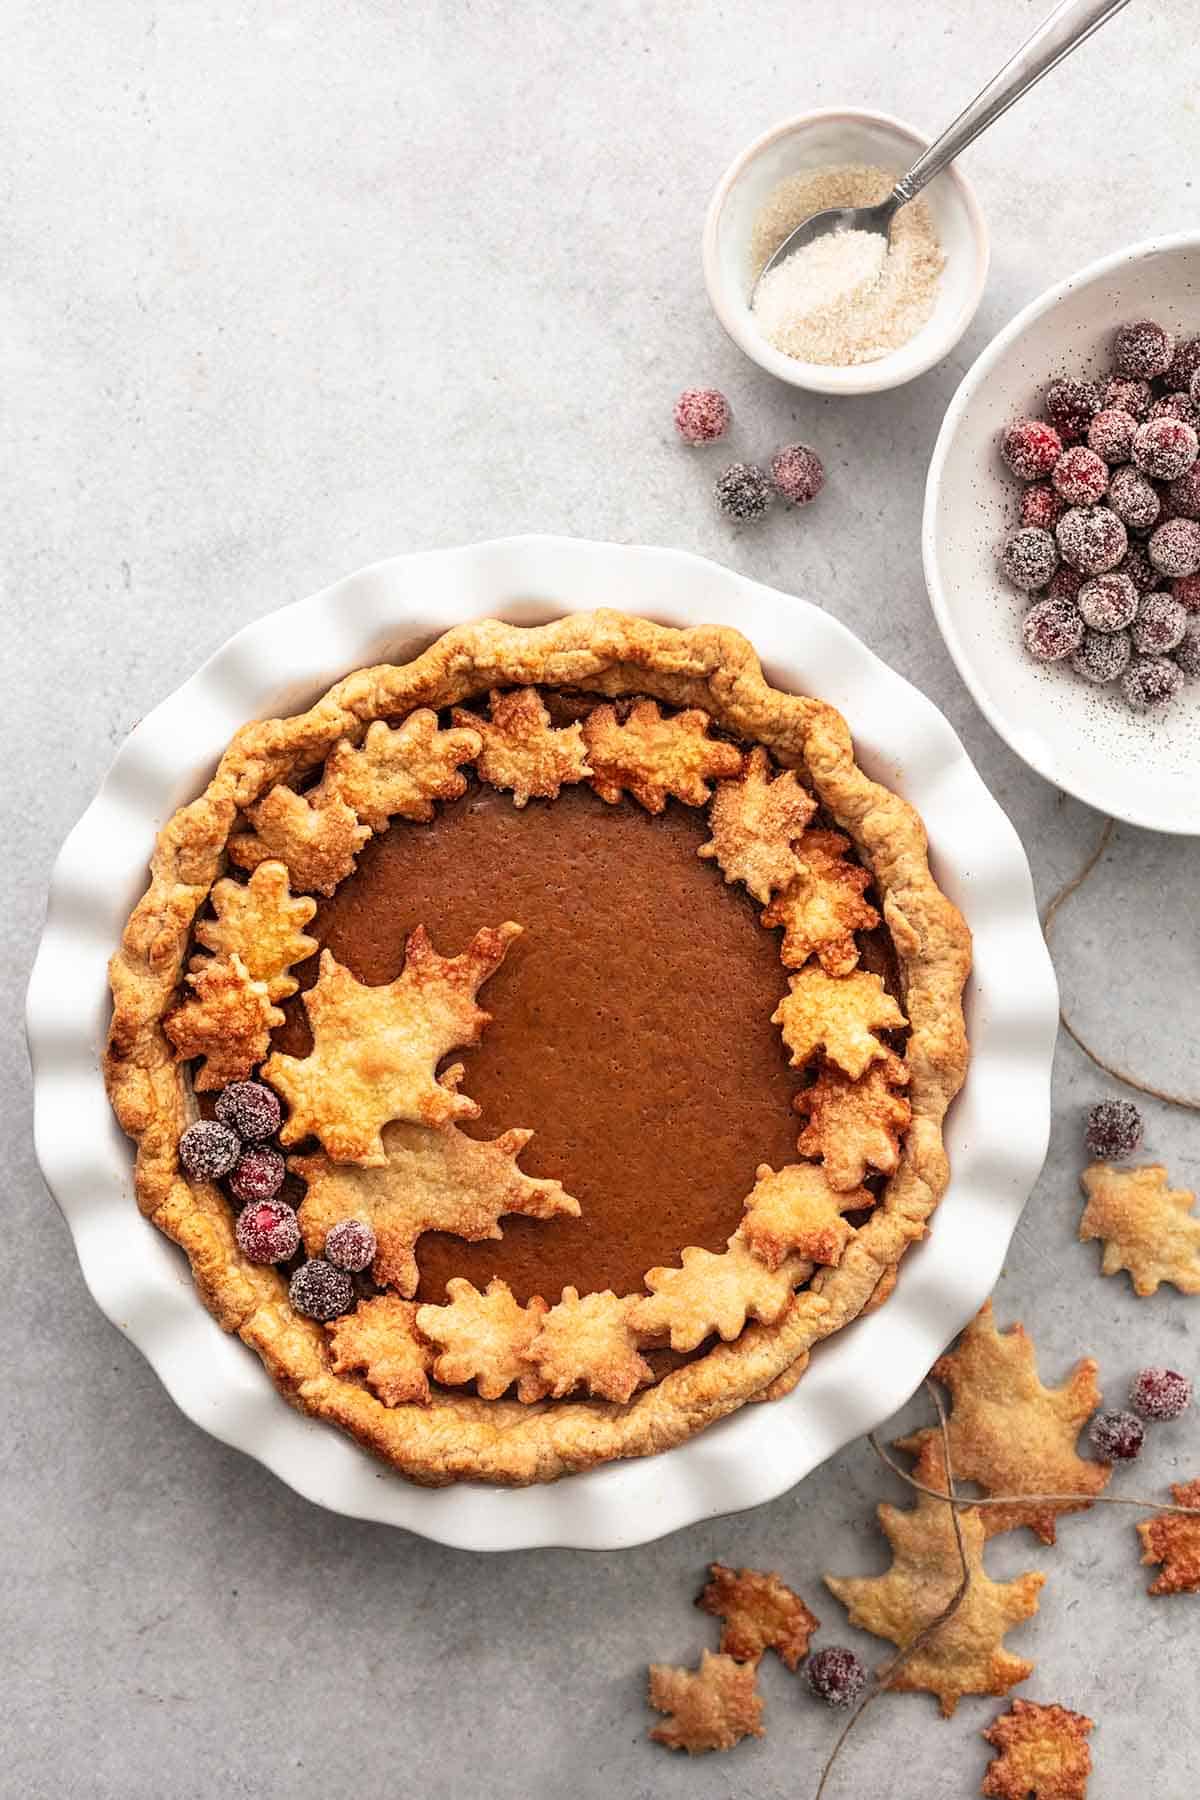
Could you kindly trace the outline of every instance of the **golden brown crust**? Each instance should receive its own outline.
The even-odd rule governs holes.
[[[967,1054],[960,999],[971,956],[966,926],[929,873],[925,832],[914,810],[858,768],[845,722],[829,705],[771,689],[748,642],[726,627],[676,630],[608,611],[576,615],[533,629],[488,620],[448,632],[412,663],[355,671],[299,716],[247,725],[235,736],[204,794],[174,815],[158,836],[147,893],[135,908],[109,970],[115,1006],[104,1072],[116,1114],[137,1145],[136,1183],[139,1205],[188,1253],[202,1297],[219,1321],[256,1349],[280,1389],[300,1409],[338,1425],[414,1479],[434,1486],[467,1477],[514,1484],[550,1479],[616,1457],[647,1454],[674,1445],[763,1392],[781,1387],[814,1344],[859,1315],[910,1243],[920,1237],[949,1179],[940,1124],[965,1072]],[[387,1407],[360,1383],[332,1371],[326,1333],[291,1312],[279,1273],[249,1264],[237,1249],[227,1205],[216,1188],[184,1180],[175,1146],[196,1108],[185,1073],[174,1061],[162,1024],[175,999],[197,913],[221,873],[230,835],[270,791],[315,769],[343,739],[358,746],[375,720],[399,721],[421,707],[440,710],[500,688],[536,684],[609,696],[650,695],[671,706],[703,709],[720,729],[769,749],[783,768],[803,768],[818,800],[869,868],[898,952],[908,1033],[906,1052],[912,1120],[895,1170],[874,1212],[852,1237],[837,1268],[822,1268],[774,1325],[754,1325],[621,1404],[587,1399],[530,1405],[433,1390],[428,1406]],[[709,779],[734,771],[712,767]]]

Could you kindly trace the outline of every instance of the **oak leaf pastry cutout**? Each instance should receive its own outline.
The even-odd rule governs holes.
[[[213,1091],[246,1077],[267,1054],[271,1030],[284,1022],[284,1014],[271,1003],[267,983],[252,979],[238,954],[207,958],[184,977],[191,992],[163,1019],[163,1031],[174,1048],[176,1061],[203,1059],[192,1080],[197,1091]]]
[[[761,1737],[763,1704],[756,1687],[757,1662],[739,1662],[730,1656],[703,1651],[697,1671],[658,1663],[649,1666],[649,1706],[668,1717],[668,1722],[650,1729],[649,1738],[671,1749],[684,1749],[690,1754],[729,1750],[747,1736]]]
[[[462,1385],[474,1379],[478,1395],[485,1400],[499,1398],[516,1382],[518,1399],[526,1404],[541,1399],[546,1387],[524,1358],[548,1309],[546,1301],[535,1294],[524,1307],[517,1302],[506,1282],[494,1277],[482,1294],[466,1278],[454,1277],[445,1284],[449,1302],[444,1306],[424,1305],[417,1310],[417,1327],[438,1351],[431,1367],[435,1381],[448,1385]]]
[[[873,1064],[860,1080],[852,1080],[836,1069],[823,1067],[812,1085],[796,1094],[793,1105],[808,1120],[796,1143],[801,1156],[820,1158],[829,1186],[840,1192],[860,1187],[870,1168],[890,1176],[899,1165],[901,1137],[911,1121],[911,1105],[896,1089],[908,1081],[907,1069],[899,1059],[889,1055],[885,1061]]]
[[[1088,1200],[1078,1227],[1080,1240],[1102,1239],[1104,1246],[1101,1273],[1107,1277],[1123,1269],[1130,1273],[1135,1293],[1141,1297],[1153,1295],[1164,1281],[1186,1294],[1200,1294],[1200,1217],[1193,1215],[1194,1193],[1169,1188],[1167,1170],[1161,1164],[1122,1169],[1096,1163],[1084,1171],[1080,1181]]]
[[[1001,1333],[997,1330],[989,1300],[964,1331],[956,1349],[938,1359],[930,1373],[951,1392],[953,1403],[947,1427],[954,1476],[978,1483],[986,1493],[1045,1493],[1098,1494],[1109,1482],[1112,1466],[1081,1458],[1074,1449],[1079,1432],[1102,1399],[1096,1380],[1097,1364],[1091,1358],[1080,1361],[1062,1386],[1048,1389],[1038,1377],[1035,1348],[1020,1323]],[[1055,1543],[1057,1515],[1089,1509],[1089,1499],[1058,1503],[1016,1503],[980,1509],[986,1537],[1025,1525],[1045,1544]],[[940,1429],[926,1428],[898,1441],[898,1447],[918,1457],[915,1478],[945,1493],[945,1460]]]
[[[265,982],[270,1000],[276,1003],[296,993],[299,984],[289,969],[317,952],[318,942],[303,932],[317,910],[317,902],[308,896],[292,897],[285,864],[274,860],[261,863],[244,885],[227,877],[216,882],[210,895],[216,917],[198,919],[195,929],[196,942],[215,955],[238,955],[252,980]]]
[[[593,789],[606,802],[616,804],[626,790],[650,813],[662,813],[669,795],[697,808],[709,804],[712,781],[739,773],[743,754],[733,744],[707,736],[711,720],[702,710],[690,709],[665,718],[654,700],[637,701],[622,724],[613,705],[605,703],[594,708],[582,723]]]
[[[309,1255],[321,1255],[327,1231],[343,1217],[367,1219],[377,1236],[377,1253],[372,1266],[375,1282],[410,1297],[416,1291],[419,1276],[414,1247],[424,1231],[447,1231],[472,1242],[502,1237],[498,1219],[508,1213],[541,1219],[580,1214],[579,1204],[558,1181],[529,1176],[516,1163],[534,1133],[515,1128],[490,1141],[471,1138],[449,1123],[435,1129],[394,1121],[382,1129],[383,1163],[364,1167],[334,1163],[326,1154],[290,1158],[289,1168],[307,1183],[307,1192],[297,1211]]]
[[[814,954],[826,976],[837,977],[848,975],[860,961],[855,931],[872,930],[880,924],[878,912],[862,896],[871,879],[867,871],[848,859],[849,839],[833,831],[806,830],[796,849],[801,866],[793,882],[773,897],[760,918],[765,928],[783,927],[780,955],[785,967],[802,968]]]
[[[1161,1513],[1136,1525],[1143,1547],[1142,1563],[1146,1565],[1162,1564],[1161,1571],[1147,1590],[1152,1595],[1179,1593],[1200,1593],[1200,1517],[1177,1514]],[[1187,1482],[1173,1484],[1170,1491],[1177,1505],[1200,1508],[1200,1477]]]
[[[983,1567],[984,1528],[978,1507],[958,1512],[970,1584],[957,1609],[889,1676],[888,1687],[900,1691],[929,1691],[938,1697],[943,1715],[949,1717],[965,1694],[1003,1695],[1033,1672],[1033,1664],[1005,1650],[1002,1640],[1006,1631],[1038,1611],[1037,1597],[1046,1577],[1030,1571],[1010,1582],[994,1583]],[[884,1503],[876,1511],[894,1553],[892,1568],[882,1576],[854,1578],[825,1577],[827,1587],[847,1606],[850,1622],[906,1649],[953,1599],[963,1576],[949,1505],[922,1494],[915,1508],[906,1512]]]
[[[331,1368],[338,1374],[364,1372],[368,1386],[385,1406],[390,1408],[409,1403],[427,1404],[431,1396],[427,1376],[433,1354],[416,1331],[417,1305],[387,1293],[359,1303],[357,1309],[329,1323]]]
[[[860,970],[835,979],[819,968],[810,966],[789,977],[789,992],[779,1004],[770,1022],[780,1025],[794,1067],[805,1067],[822,1048],[828,1060],[853,1080],[862,1076],[873,1061],[885,1059],[892,1053],[875,1032],[902,1028],[907,1022],[899,1006],[884,987],[880,976]]]
[[[270,859],[284,862],[293,888],[328,896],[354,871],[358,854],[371,836],[370,826],[360,823],[354,809],[323,784],[306,797],[283,785],[276,785],[246,814],[254,831],[236,834],[229,839],[228,854],[233,864],[251,871]]]
[[[719,1563],[710,1564],[710,1580],[695,1600],[699,1609],[723,1621],[719,1650],[741,1662],[757,1662],[766,1649],[774,1649],[788,1668],[794,1672],[808,1653],[811,1636],[821,1623],[799,1596],[782,1582],[778,1575],[745,1568],[737,1570]]]
[[[523,808],[532,797],[557,799],[563,786],[579,783],[591,774],[580,720],[562,728],[554,728],[536,686],[503,692],[493,690],[489,697],[489,719],[484,720],[468,710],[454,709],[452,716],[454,725],[473,730],[482,746],[474,760],[479,780],[501,790],[511,790],[515,807]]]
[[[735,1232],[721,1254],[694,1245],[681,1251],[681,1267],[654,1267],[644,1277],[649,1296],[636,1299],[632,1317],[638,1332],[652,1337],[667,1332],[673,1351],[692,1351],[714,1332],[727,1342],[737,1338],[751,1317],[767,1325],[775,1323],[789,1307],[796,1286],[810,1274],[810,1264],[794,1256],[771,1268],[753,1253],[745,1239]]]
[[[318,980],[303,996],[313,1038],[312,1052],[304,1059],[275,1052],[265,1064],[263,1075],[292,1109],[279,1135],[285,1146],[315,1134],[331,1159],[376,1167],[388,1161],[379,1131],[391,1119],[435,1127],[457,1116],[478,1116],[478,1105],[435,1076],[438,1063],[451,1049],[476,1042],[491,1016],[475,1005],[476,991],[499,966],[521,927],[511,922],[478,931],[462,955],[445,959],[435,951],[423,926],[408,937],[403,971],[393,982],[377,987],[361,983],[325,949],[321,957]]]
[[[333,795],[349,807],[372,833],[385,833],[393,816],[424,823],[434,818],[435,802],[457,799],[466,791],[466,777],[459,772],[459,765],[475,759],[481,742],[477,730],[462,728],[440,730],[436,712],[424,707],[410,714],[397,728],[379,719],[370,725],[360,748],[343,739],[327,758],[324,777],[312,799],[318,807],[325,803],[316,796]]]
[[[544,1384],[544,1392],[559,1399],[581,1387],[595,1397],[625,1403],[639,1386],[653,1381],[653,1371],[637,1350],[637,1335],[630,1322],[635,1297],[618,1297],[610,1289],[581,1296],[573,1286],[564,1286],[560,1302],[546,1313],[536,1336],[523,1356]]]
[[[875,1203],[868,1189],[835,1190],[821,1166],[810,1163],[788,1165],[776,1173],[765,1162],[756,1169],[756,1185],[744,1203],[746,1211],[738,1233],[759,1260],[771,1269],[778,1269],[788,1256],[796,1253],[811,1262],[829,1266],[838,1264],[855,1229],[841,1216],[846,1211],[871,1208]]]
[[[1046,1800],[1084,1800],[1092,1763],[1086,1736],[1094,1729],[1092,1719],[1057,1705],[1043,1705],[1016,1698],[1009,1711],[1001,1715],[980,1735],[1000,1753],[988,1766],[980,1790],[985,1800]]]
[[[754,898],[765,905],[775,889],[788,886],[800,872],[803,865],[793,846],[816,810],[816,800],[804,789],[794,771],[785,771],[772,780],[770,757],[760,745],[751,750],[740,779],[719,782],[708,811],[711,838],[697,849],[699,858],[717,861],[727,883],[741,882]]]

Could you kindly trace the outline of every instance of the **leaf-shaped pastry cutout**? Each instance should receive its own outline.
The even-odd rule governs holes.
[[[1107,1276],[1124,1269],[1130,1273],[1137,1296],[1153,1295],[1162,1282],[1170,1283],[1186,1294],[1200,1294],[1200,1217],[1193,1215],[1194,1192],[1169,1188],[1167,1170],[1161,1164],[1125,1169],[1097,1163],[1085,1170],[1080,1180],[1088,1199],[1079,1227],[1080,1240],[1102,1239],[1104,1246],[1102,1273]]]
[[[163,1031],[172,1044],[177,1062],[203,1058],[193,1080],[197,1091],[212,1091],[246,1077],[267,1054],[271,1030],[284,1022],[284,1014],[271,1003],[267,983],[252,979],[239,955],[206,958],[184,978],[191,991],[163,1021]]]
[[[802,787],[794,771],[788,770],[771,779],[772,764],[765,749],[757,745],[749,754],[741,778],[718,783],[709,811],[710,838],[696,852],[702,859],[716,860],[728,884],[739,880],[761,904],[768,901],[773,891],[794,882],[803,865],[794,847],[816,809],[816,800]]]
[[[1200,1592],[1200,1517],[1183,1514],[1160,1513],[1136,1526],[1143,1545],[1142,1564],[1162,1564],[1161,1571],[1147,1591],[1153,1595]],[[1178,1506],[1200,1508],[1200,1478],[1187,1482],[1174,1484],[1170,1492]]]
[[[902,1028],[908,1021],[877,975],[859,970],[836,979],[810,965],[789,978],[789,991],[772,1016],[772,1023],[779,1024],[794,1067],[803,1067],[823,1048],[827,1058],[852,1079],[861,1076],[872,1061],[888,1058],[888,1046],[874,1033]]]
[[[489,719],[485,720],[470,711],[455,708],[452,717],[455,725],[473,729],[483,745],[475,760],[478,779],[500,790],[511,790],[515,806],[522,809],[532,797],[556,799],[564,786],[585,780],[590,774],[581,721],[556,729],[536,687],[525,687],[506,692],[492,691],[489,698]]]
[[[757,1167],[755,1188],[745,1201],[746,1213],[738,1233],[757,1257],[771,1269],[777,1269],[789,1255],[798,1255],[811,1262],[832,1266],[839,1262],[854,1229],[841,1215],[845,1212],[873,1207],[874,1201],[867,1189],[834,1190],[821,1166],[811,1163],[789,1165],[775,1173],[767,1163]]]
[[[359,1303],[356,1310],[338,1318],[326,1327],[330,1335],[331,1368],[338,1374],[364,1372],[367,1384],[386,1407],[408,1403],[427,1404],[430,1396],[427,1374],[433,1354],[417,1333],[415,1322],[418,1309],[414,1304],[387,1293]]]
[[[294,888],[329,896],[353,871],[359,851],[371,836],[370,827],[360,823],[354,810],[335,794],[315,789],[312,796],[303,796],[282,785],[276,785],[247,813],[254,832],[233,835],[228,843],[229,858],[239,867],[252,870],[268,860],[283,861]]]
[[[482,1294],[465,1278],[455,1277],[446,1282],[448,1305],[424,1305],[417,1310],[418,1329],[438,1348],[432,1371],[435,1380],[448,1385],[462,1385],[474,1379],[480,1398],[497,1399],[517,1382],[519,1401],[530,1403],[543,1397],[547,1388],[525,1358],[548,1309],[546,1301],[535,1294],[525,1306],[520,1305],[503,1279],[493,1278]]]
[[[872,1064],[861,1078],[853,1081],[835,1068],[823,1067],[812,1085],[795,1096],[794,1106],[808,1121],[796,1144],[801,1155],[820,1158],[826,1177],[833,1188],[844,1193],[860,1186],[870,1169],[889,1175],[898,1167],[901,1137],[911,1121],[911,1106],[896,1089],[908,1081],[907,1070],[899,1058],[889,1057],[885,1062]]]
[[[682,1749],[691,1754],[730,1749],[746,1736],[761,1737],[763,1704],[756,1687],[757,1662],[740,1663],[729,1656],[703,1651],[698,1671],[656,1663],[649,1666],[649,1704],[655,1710],[668,1716],[668,1722],[650,1729],[649,1738],[671,1749]]]
[[[980,1790],[985,1800],[1074,1800],[1085,1800],[1092,1762],[1086,1737],[1093,1729],[1093,1720],[1057,1705],[1042,1705],[1016,1698],[1009,1711],[999,1716],[982,1734],[985,1740],[1002,1753],[989,1764]]]
[[[194,930],[198,944],[217,955],[238,955],[252,980],[265,982],[271,1001],[286,999],[297,991],[298,983],[288,970],[317,951],[317,942],[302,931],[318,909],[316,901],[306,896],[292,897],[285,864],[274,860],[261,863],[245,884],[226,878],[215,883],[210,894],[216,917],[199,919]]]
[[[791,884],[775,895],[761,916],[767,928],[783,927],[780,958],[788,968],[800,968],[815,954],[827,976],[847,975],[858,964],[859,952],[855,931],[874,929],[879,923],[879,914],[862,896],[871,879],[867,871],[848,859],[849,840],[836,832],[809,829],[795,848],[802,868]]]
[[[710,1565],[710,1580],[695,1601],[701,1610],[724,1621],[719,1650],[741,1661],[757,1661],[766,1649],[774,1649],[788,1668],[794,1671],[808,1654],[810,1639],[821,1623],[799,1596],[783,1583],[778,1575],[747,1568],[736,1570],[716,1562]]]
[[[524,1358],[534,1369],[550,1395],[560,1399],[581,1386],[596,1397],[624,1403],[628,1401],[638,1386],[653,1380],[653,1370],[637,1352],[637,1336],[630,1320],[636,1297],[618,1297],[610,1289],[581,1296],[573,1286],[565,1286],[560,1301],[546,1315]]]
[[[664,1267],[648,1270],[644,1281],[651,1294],[636,1301],[632,1322],[642,1335],[669,1333],[672,1350],[690,1352],[714,1332],[727,1342],[739,1336],[750,1317],[766,1324],[775,1324],[790,1304],[795,1287],[810,1271],[807,1261],[791,1256],[772,1269],[753,1253],[744,1238],[735,1232],[723,1253],[715,1253],[696,1245],[682,1250],[680,1267]]]
[[[584,721],[584,736],[592,786],[604,801],[615,804],[626,790],[650,812],[663,812],[669,795],[695,807],[709,803],[712,781],[739,773],[743,755],[734,745],[708,736],[711,719],[702,710],[690,709],[665,718],[654,700],[642,700],[635,704],[622,724],[613,705],[607,703],[596,706]]]
[[[375,833],[385,832],[392,817],[427,823],[434,815],[435,802],[458,798],[467,788],[458,766],[476,758],[481,743],[477,731],[459,728],[441,731],[435,711],[425,708],[413,712],[395,729],[379,719],[370,726],[359,749],[343,739],[330,754],[314,803],[320,806],[319,794],[340,798]]]

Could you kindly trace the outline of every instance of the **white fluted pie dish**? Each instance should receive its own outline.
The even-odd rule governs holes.
[[[84,1275],[99,1305],[142,1349],[183,1411],[219,1438],[252,1454],[305,1496],[336,1511],[404,1526],[445,1543],[480,1550],[557,1544],[605,1549],[643,1542],[690,1522],[762,1502],[785,1490],[841,1445],[882,1421],[910,1395],[938,1353],[990,1292],[1045,1148],[1057,997],[1022,848],[941,713],[824,612],[683,553],[526,537],[401,558],[370,568],[241,632],[134,731],[55,867],[45,934],[29,990],[28,1028],[35,1069],[37,1147],[46,1177],[74,1233]],[[935,876],[973,928],[976,962],[966,1001],[973,1064],[945,1127],[953,1177],[928,1239],[907,1256],[890,1302],[820,1346],[800,1386],[784,1400],[743,1410],[672,1451],[528,1488],[416,1488],[335,1432],[289,1409],[250,1350],[222,1333],[195,1293],[183,1255],[140,1216],[132,1194],[131,1150],[110,1112],[98,1069],[107,1017],[106,962],[142,884],[155,831],[201,785],[226,742],[246,719],[295,712],[352,667],[410,657],[450,626],[490,614],[522,625],[612,604],[673,625],[734,625],[755,644],[772,683],[825,698],[848,718],[863,768],[912,802],[926,819]]]

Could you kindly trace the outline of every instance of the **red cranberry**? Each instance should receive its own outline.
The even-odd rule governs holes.
[[[1200,675],[1200,617],[1194,613],[1187,615],[1184,633],[1174,651],[1175,662],[1183,674],[1191,680]]]
[[[1114,361],[1120,374],[1129,379],[1151,379],[1165,373],[1171,365],[1175,352],[1175,343],[1172,335],[1154,321],[1137,321],[1124,324],[1117,329],[1114,340]]]
[[[1130,1388],[1130,1404],[1144,1418],[1157,1422],[1169,1422],[1179,1418],[1190,1406],[1192,1398],[1192,1383],[1186,1376],[1165,1367],[1151,1367],[1140,1370]]]
[[[1183,636],[1188,616],[1178,602],[1167,592],[1157,592],[1144,597],[1131,629],[1134,647],[1139,654],[1150,656],[1165,654],[1175,648]]]
[[[1130,457],[1133,437],[1137,422],[1131,414],[1116,408],[1105,408],[1096,414],[1088,426],[1088,447],[1110,465],[1125,464]]]
[[[1129,463],[1113,471],[1108,492],[1108,505],[1127,526],[1136,529],[1144,529],[1154,524],[1160,516],[1161,504],[1159,494],[1149,479]]]
[[[1132,653],[1130,637],[1128,631],[1102,632],[1086,630],[1079,649],[1071,656],[1071,668],[1091,683],[1101,685],[1115,681],[1127,666]]]
[[[354,1300],[353,1276],[320,1258],[311,1258],[294,1272],[289,1285],[289,1297],[292,1307],[305,1316],[324,1323],[349,1310]]]
[[[178,1150],[181,1163],[189,1175],[198,1180],[216,1181],[226,1175],[236,1164],[241,1148],[237,1135],[226,1125],[217,1121],[201,1119],[189,1126],[179,1140]]]
[[[1145,656],[1136,658],[1129,666],[1122,680],[1122,689],[1128,702],[1135,710],[1144,711],[1156,710],[1166,705],[1176,697],[1183,683],[1183,671],[1167,656]]]
[[[1145,545],[1140,543],[1130,545],[1126,556],[1119,565],[1119,572],[1128,575],[1140,594],[1151,592],[1161,585],[1161,577],[1150,562]]]
[[[327,1233],[324,1246],[324,1257],[336,1267],[357,1273],[367,1269],[375,1259],[378,1246],[375,1232],[370,1224],[357,1218],[347,1218],[334,1224]]]
[[[1131,624],[1138,611],[1139,595],[1130,578],[1119,571],[1112,571],[1085,581],[1079,591],[1077,604],[1087,626],[1098,633],[1121,631]]]
[[[271,1199],[249,1203],[239,1215],[236,1227],[237,1242],[243,1253],[253,1262],[266,1265],[284,1262],[294,1255],[300,1244],[300,1232],[296,1214],[290,1206],[278,1200]]]
[[[1022,623],[1022,639],[1028,653],[1037,660],[1046,662],[1059,661],[1078,649],[1084,637],[1084,621],[1077,607],[1066,601],[1045,599],[1036,603],[1026,614]]]
[[[1144,1124],[1138,1109],[1132,1102],[1122,1099],[1109,1099],[1094,1104],[1088,1111],[1084,1140],[1087,1153],[1096,1160],[1106,1162],[1125,1160],[1135,1155],[1143,1142]]]
[[[1147,417],[1149,421],[1159,418],[1173,418],[1188,424],[1195,430],[1200,426],[1200,415],[1187,392],[1166,394],[1153,402]]]
[[[1172,481],[1167,490],[1167,497],[1173,516],[1189,519],[1200,519],[1200,459],[1191,468]]]
[[[1188,390],[1200,367],[1200,337],[1183,338],[1177,341],[1173,358],[1164,378],[1169,391]]]
[[[1089,1437],[1100,1457],[1107,1462],[1135,1460],[1140,1453],[1145,1439],[1144,1425],[1136,1416],[1130,1412],[1110,1411],[1096,1414],[1089,1428]]]
[[[270,1138],[278,1131],[282,1117],[280,1103],[275,1093],[261,1082],[241,1081],[229,1085],[218,1096],[215,1107],[217,1117],[237,1133],[243,1141],[254,1142]]]
[[[822,489],[825,479],[823,464],[813,450],[802,444],[794,444],[781,449],[772,457],[771,474],[776,491],[783,500],[795,506],[802,506],[810,503]]]
[[[1005,544],[1002,555],[1004,569],[1013,585],[1026,593],[1044,587],[1057,567],[1059,558],[1055,539],[1049,532],[1030,527],[1023,527],[1010,535]]]
[[[1107,489],[1109,481],[1108,469],[1102,457],[1093,450],[1083,445],[1076,445],[1066,450],[1055,466],[1051,478],[1054,488],[1070,506],[1089,506],[1100,500]]]
[[[1059,600],[1074,601],[1082,588],[1084,577],[1077,571],[1062,563],[1046,586],[1046,597]]]
[[[284,1159],[278,1151],[268,1146],[256,1146],[243,1152],[230,1178],[230,1191],[239,1202],[263,1201],[273,1198],[283,1183],[286,1171]]]
[[[1184,422],[1168,418],[1147,421],[1138,427],[1133,441],[1133,460],[1145,474],[1159,480],[1172,481],[1186,472],[1197,461],[1198,443],[1196,430]]]
[[[1172,597],[1190,614],[1200,613],[1200,574],[1174,580],[1171,587]]]
[[[1109,409],[1120,409],[1131,415],[1137,421],[1145,417],[1152,402],[1153,394],[1149,382],[1142,380],[1132,380],[1116,377],[1106,383],[1103,392],[1103,407]]]
[[[1103,505],[1090,508],[1071,508],[1056,526],[1056,537],[1063,559],[1083,574],[1099,574],[1116,567],[1127,553],[1128,541],[1125,526],[1113,511]]]
[[[1002,458],[1013,473],[1025,481],[1037,480],[1050,474],[1062,453],[1063,443],[1057,431],[1045,422],[1032,419],[1023,419],[1009,426],[1002,436],[1000,448]]]
[[[720,391],[713,388],[688,388],[677,397],[674,408],[674,421],[680,439],[685,443],[693,446],[717,441],[725,435],[731,422],[731,411],[728,401]]]
[[[1065,508],[1065,503],[1048,482],[1031,483],[1022,489],[1020,505],[1020,524],[1051,532]]]
[[[1047,390],[1046,409],[1051,422],[1065,445],[1085,439],[1091,419],[1102,406],[1102,394],[1097,384],[1073,379],[1059,379],[1052,382]]]
[[[1183,518],[1174,518],[1157,527],[1148,541],[1148,555],[1153,566],[1163,575],[1169,578],[1183,578],[1200,573],[1200,522]]]
[[[828,1704],[839,1708],[851,1705],[865,1687],[867,1672],[859,1657],[847,1647],[832,1646],[814,1653],[809,1659],[806,1668],[808,1682],[813,1692]]]

